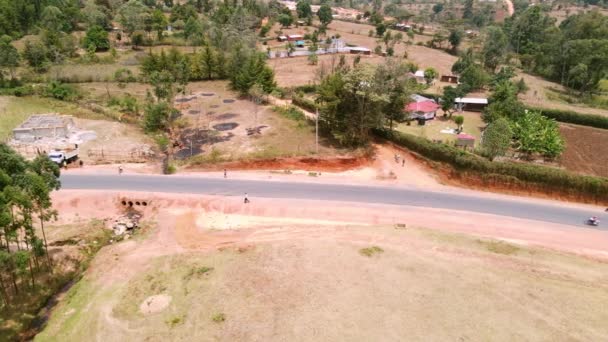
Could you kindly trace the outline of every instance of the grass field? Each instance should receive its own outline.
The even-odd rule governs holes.
[[[97,340],[280,340],[317,341],[362,340],[603,340],[607,338],[608,270],[606,262],[503,242],[415,228],[400,230],[385,226],[328,228],[279,226],[267,227],[268,234],[280,234],[280,238],[242,248],[226,248],[172,254],[168,246],[161,256],[151,258],[144,250],[157,254],[147,240],[100,254],[89,274],[75,286],[53,314],[45,330],[36,337],[36,341]],[[349,238],[321,238],[347,229]],[[132,269],[126,280],[114,267]],[[132,261],[144,267],[126,264]]]
[[[439,131],[446,129],[456,129],[457,127],[453,120],[447,120],[442,117],[441,111],[438,111],[436,119],[427,121],[424,126],[419,126],[414,120],[409,127],[406,123],[397,124],[399,125],[395,128],[399,131],[426,138],[430,140],[440,140],[444,142],[451,142],[456,140],[456,134],[450,134],[442,133]],[[485,127],[485,123],[482,121],[480,113],[468,112],[461,113],[454,113],[453,116],[460,115],[464,116],[463,132],[475,136],[477,145],[479,143],[481,136],[481,128]]]

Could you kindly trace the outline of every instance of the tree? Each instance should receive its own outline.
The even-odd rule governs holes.
[[[464,116],[460,115],[458,115],[454,117],[454,121],[458,128],[459,133],[462,129],[462,126],[464,122]]]
[[[433,68],[431,67],[424,70],[424,77],[427,84],[428,85],[432,84],[433,80],[438,76],[438,72]]]
[[[456,74],[460,74],[471,65],[475,63],[474,53],[472,49],[470,47],[453,65],[451,69],[452,73]]]
[[[501,28],[497,27],[488,27],[487,32],[487,36],[483,47],[482,54],[482,58],[484,67],[488,69],[489,71],[494,72],[497,66],[504,61],[504,57],[506,53],[507,43],[508,45],[507,37]]]
[[[103,11],[107,8],[97,5],[94,0],[87,0],[82,11],[82,15],[87,23],[88,27],[96,26],[100,26],[104,28],[110,28],[110,21],[106,12]]]
[[[308,60],[311,65],[316,65],[318,61],[318,58],[317,53],[318,47],[316,42],[312,42],[314,43],[310,45],[308,51],[309,49],[310,54],[308,56]]]
[[[8,69],[11,79],[14,79],[15,75],[15,70],[19,65],[19,60],[20,56],[16,48],[11,44],[11,38],[7,36],[0,37],[0,79],[3,78],[3,72]]]
[[[503,156],[508,150],[510,146],[513,135],[508,119],[500,118],[489,124],[483,132],[481,144],[483,153],[492,161],[495,158],[499,156]]]
[[[162,11],[157,9],[157,10],[153,11],[151,19],[152,21],[152,28],[157,34],[157,39],[162,42],[163,33],[168,24],[168,22],[165,16]]]
[[[278,21],[281,25],[283,27],[289,27],[293,22],[293,17],[289,14],[281,14],[278,19]]]
[[[440,13],[444,10],[444,5],[441,3],[436,3],[432,8],[434,14],[436,15]]]
[[[299,18],[304,19],[311,18],[313,14],[312,11],[310,3],[308,0],[299,0],[296,5],[296,10],[298,17]]]
[[[86,49],[90,46],[94,46],[96,51],[107,51],[110,47],[110,42],[108,38],[108,33],[100,26],[96,25],[91,27],[87,30],[86,34],[83,40],[83,45]]]
[[[464,8],[463,13],[463,19],[471,19],[473,16],[473,0],[465,0]]]
[[[150,97],[146,104],[144,111],[144,129],[148,132],[155,132],[166,129],[168,125],[170,117],[173,111],[173,109],[168,103],[163,101],[159,102],[150,101]]]
[[[213,79],[213,75],[216,73],[217,67],[217,60],[215,52],[209,45],[205,45],[205,46],[201,52],[200,58],[200,62],[203,75],[209,80]]]
[[[367,143],[371,136],[371,128],[382,128],[384,120],[383,109],[388,101],[388,96],[383,91],[382,83],[380,82],[376,68],[366,64],[360,64],[348,71],[339,71],[325,77],[319,86],[319,97],[321,104],[320,123],[328,130],[337,141],[346,146],[354,146]]]
[[[184,37],[194,45],[200,45],[204,42],[203,29],[201,21],[194,17],[190,17],[186,22],[184,29]]]
[[[448,39],[449,42],[452,47],[452,51],[455,52],[457,51],[458,47],[461,43],[464,35],[463,31],[459,29],[452,29],[449,34]]]
[[[147,7],[137,0],[130,0],[123,4],[118,10],[118,21],[122,26],[126,33],[130,36],[136,31],[144,29],[146,17],[149,15],[149,11]]]
[[[376,25],[376,34],[378,37],[382,37],[385,33],[387,29],[386,25],[384,23],[380,23]]]
[[[490,77],[488,73],[480,66],[476,64],[472,64],[463,71],[460,77],[460,81],[462,84],[467,86],[469,90],[476,90],[481,89],[487,85],[490,81]]]
[[[332,11],[330,6],[326,4],[322,4],[324,5],[321,5],[317,13],[317,14],[322,25],[326,26],[333,21],[333,16]]]
[[[37,41],[33,42],[28,40],[25,44],[23,55],[24,59],[28,62],[28,65],[38,72],[45,71],[47,67],[49,62],[47,57],[48,51],[44,45]]]
[[[443,90],[443,95],[441,101],[441,107],[444,113],[448,115],[451,119],[454,109],[455,99],[459,97],[463,97],[464,95],[461,90],[461,89],[450,86],[446,86]]]

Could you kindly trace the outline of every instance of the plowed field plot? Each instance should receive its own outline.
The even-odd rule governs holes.
[[[572,125],[561,124],[560,130],[566,142],[566,149],[562,156],[562,165],[569,170],[582,173],[606,177],[608,177],[608,130]]]

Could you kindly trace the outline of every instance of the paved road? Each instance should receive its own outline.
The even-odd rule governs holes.
[[[414,206],[449,209],[491,214],[578,226],[584,226],[585,219],[594,215],[599,217],[605,223],[597,229],[607,230],[608,225],[608,216],[604,212],[546,204],[534,204],[529,201],[513,199],[494,199],[484,196],[466,195],[389,187],[323,184],[252,180],[223,179],[213,178],[136,175],[77,175],[63,174],[61,178],[63,189],[109,190],[178,193],[232,196],[243,196],[246,191],[252,201],[256,198],[282,198],[341,201]]]

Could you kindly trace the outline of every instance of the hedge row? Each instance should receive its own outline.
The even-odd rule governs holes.
[[[555,168],[528,164],[509,162],[493,162],[481,157],[464,151],[455,147],[433,142],[426,139],[408,134],[377,129],[376,134],[401,146],[418,153],[431,160],[450,164],[457,172],[474,175],[482,179],[491,179],[498,182],[502,181],[506,184],[515,185],[525,188],[532,186],[538,189],[556,192],[571,198],[579,198],[583,197],[598,203],[608,203],[608,178],[579,175]]]
[[[317,108],[317,107],[314,101],[305,98],[300,96],[294,95],[292,98],[292,102],[293,104],[306,110],[311,112],[315,112]]]
[[[605,129],[608,129],[608,116],[604,116],[592,114],[582,114],[577,112],[542,108],[528,107],[529,111],[530,110],[540,111],[544,116],[555,119],[556,121],[565,123],[569,123],[587,126]]]

